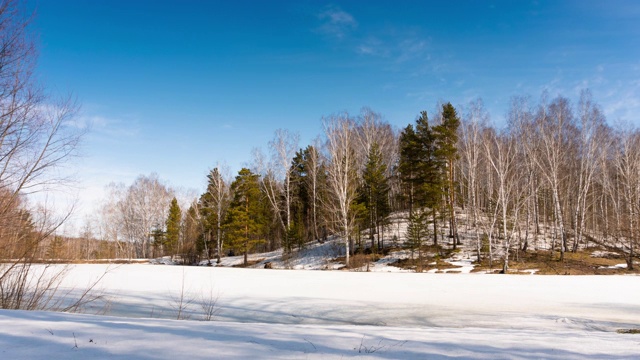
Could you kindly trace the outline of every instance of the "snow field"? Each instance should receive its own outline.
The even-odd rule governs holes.
[[[0,311],[0,359],[54,359],[173,359],[186,356],[190,359],[244,359],[249,358],[324,359],[357,357],[367,359],[481,358],[544,358],[567,359],[598,358],[622,359],[640,358],[640,336],[631,334],[617,334],[616,330],[640,327],[640,283],[637,276],[544,276],[465,274],[372,273],[337,271],[305,271],[150,265],[72,265],[60,289],[78,291],[108,271],[99,286],[107,302],[97,302],[85,309],[87,315],[38,312]],[[202,321],[203,314],[198,302],[214,296],[218,310],[214,321]],[[177,303],[182,293],[187,321],[176,321]],[[88,315],[103,312],[108,316]]]

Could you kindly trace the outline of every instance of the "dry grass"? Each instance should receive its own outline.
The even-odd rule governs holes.
[[[263,258],[258,259],[248,260],[246,265],[243,263],[233,265],[233,267],[243,268],[245,267],[249,267],[261,262],[266,259]]]
[[[592,257],[592,251],[566,252],[564,260],[560,261],[560,254],[556,251],[552,257],[548,251],[532,251],[525,253],[520,253],[518,260],[511,259],[509,262],[509,274],[529,274],[529,270],[537,269],[536,274],[545,275],[600,275],[619,274],[638,273],[638,271],[629,271],[624,268],[607,268],[626,262],[623,258],[614,256],[602,257]],[[488,260],[485,258],[482,263],[477,265],[472,272],[489,271],[499,273],[502,267],[502,263],[500,259],[494,259],[493,265],[493,269],[489,268]]]

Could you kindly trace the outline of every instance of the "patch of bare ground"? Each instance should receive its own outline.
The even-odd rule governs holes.
[[[233,265],[233,267],[241,268],[248,267],[255,265],[265,260],[264,258],[259,258],[261,259],[256,259],[248,260],[246,265],[243,263]]]
[[[367,271],[369,270],[368,266],[382,258],[385,254],[365,253],[357,253],[350,256],[350,267],[344,266],[337,269],[339,270],[358,270]],[[331,261],[344,264],[346,261],[346,256],[342,256],[334,259]]]
[[[401,259],[392,264],[395,266],[404,269],[419,272],[426,272],[432,270],[439,272],[446,269],[453,269],[458,268],[461,266],[454,265],[444,260],[449,258],[453,255],[454,251],[437,246],[430,245],[422,248],[422,259],[419,259],[417,251],[414,254],[413,258]],[[448,273],[456,273],[456,271],[448,271]]]
[[[586,251],[570,252],[566,252],[563,260],[561,262],[559,252],[555,252],[552,256],[548,251],[530,251],[524,253],[520,252],[517,259],[510,259],[508,273],[513,274],[529,274],[535,269],[535,274],[546,275],[603,275],[626,274],[636,274],[640,273],[638,270],[629,271],[625,268],[615,267],[626,262],[622,257],[610,255],[603,257],[593,256],[593,251],[587,249]],[[502,268],[502,263],[500,259],[494,259],[491,268],[488,261],[485,257],[481,263],[476,265],[472,272],[479,272],[500,273]]]

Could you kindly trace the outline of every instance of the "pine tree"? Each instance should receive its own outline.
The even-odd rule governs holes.
[[[405,247],[411,251],[411,259],[414,260],[414,252],[418,251],[418,265],[415,271],[422,272],[423,261],[422,254],[422,248],[428,235],[428,226],[426,222],[427,215],[424,211],[416,210],[410,217],[406,232],[406,236]]]
[[[450,228],[450,236],[452,239],[454,250],[459,242],[454,208],[455,202],[455,185],[454,170],[455,162],[458,158],[458,151],[457,147],[458,139],[458,129],[460,122],[456,110],[450,103],[445,103],[442,108],[442,118],[443,120],[441,124],[433,128],[436,147],[435,155],[439,162],[444,165],[446,184],[447,206],[449,214]]]
[[[226,231],[230,247],[244,255],[244,266],[248,265],[248,253],[254,249],[257,245],[265,241],[261,238],[263,229],[261,196],[258,180],[259,175],[253,174],[248,168],[242,168],[231,185],[233,195],[233,199],[229,207],[224,227]]]
[[[299,150],[292,160],[290,172],[291,202],[291,213],[292,221],[285,237],[284,248],[286,253],[292,252],[294,244],[300,248],[306,240],[306,235],[309,228],[310,199],[307,186],[306,186],[308,179],[307,163],[305,158],[306,150]]]
[[[195,263],[199,260],[199,253],[197,245],[198,241],[203,235],[201,219],[197,209],[197,203],[193,203],[188,209],[183,221],[183,254],[187,256],[189,261],[188,262],[192,264]]]
[[[410,215],[413,213],[414,206],[415,194],[419,181],[417,165],[419,161],[419,152],[418,139],[412,124],[409,124],[401,133],[399,138],[400,154],[399,164],[398,167],[399,177],[404,189],[404,193],[402,197],[408,200],[409,211]]]
[[[175,255],[182,249],[179,248],[181,227],[182,217],[181,210],[179,206],[176,198],[174,197],[171,202],[169,209],[169,213],[166,222],[166,231],[164,245],[164,254]]]
[[[382,230],[381,228],[391,212],[389,202],[389,193],[390,189],[386,175],[387,168],[383,161],[382,154],[378,144],[374,143],[371,147],[368,155],[368,159],[363,172],[363,182],[360,199],[365,205],[367,217],[367,226],[370,231],[371,248],[374,249],[374,234],[378,233],[378,247],[380,248],[384,245],[380,242]]]
[[[427,112],[423,111],[416,121],[415,130],[411,124],[402,132],[400,139],[400,160],[399,164],[400,178],[409,192],[410,218],[417,207],[419,209],[429,208],[433,221],[433,236],[434,244],[437,245],[437,216],[443,194],[444,183],[442,163],[437,156],[436,134],[433,127],[429,125]]]

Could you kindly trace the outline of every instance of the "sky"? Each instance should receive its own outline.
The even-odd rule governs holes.
[[[581,89],[589,88],[610,122],[625,121],[640,126],[640,1],[261,1],[145,1],[27,0],[27,9],[36,13],[30,29],[37,35],[39,50],[38,79],[56,94],[72,94],[82,106],[76,122],[88,130],[73,166],[78,176],[79,213],[90,213],[104,197],[104,186],[111,182],[131,184],[137,176],[154,172],[171,187],[203,192],[208,171],[218,164],[227,164],[233,174],[251,161],[252,148],[265,148],[279,127],[300,134],[300,148],[322,133],[321,118],[345,111],[356,116],[363,107],[369,107],[398,129],[412,123],[421,110],[434,111],[438,102],[449,101],[463,114],[465,104],[481,96],[495,123],[500,127],[511,96],[528,95],[537,100],[545,90],[553,97],[561,94],[576,103]]]

